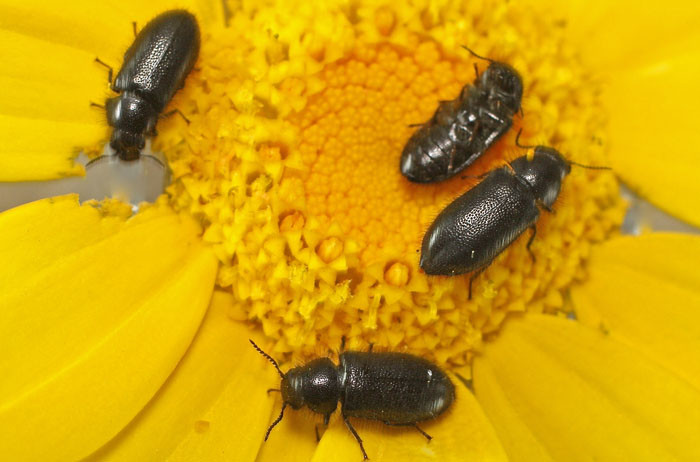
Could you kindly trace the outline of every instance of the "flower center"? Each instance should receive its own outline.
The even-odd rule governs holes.
[[[308,168],[305,187],[308,211],[326,226],[334,222],[339,223],[345,235],[359,243],[361,263],[366,266],[379,261],[396,260],[387,281],[399,286],[407,284],[412,269],[416,270],[418,250],[425,230],[445,202],[466,190],[474,184],[474,180],[456,179],[436,185],[420,185],[409,182],[399,174],[398,161],[405,142],[418,125],[430,119],[438,101],[452,99],[459,95],[462,86],[476,77],[469,55],[451,59],[442,56],[435,41],[422,42],[414,51],[404,52],[389,45],[365,47],[355,51],[349,58],[327,66],[321,76],[327,85],[323,92],[311,98],[306,108],[293,120],[301,129],[299,149]],[[500,159],[501,144],[490,152],[492,159]],[[391,276],[401,266],[404,276]],[[477,166],[469,172],[482,172],[484,167]],[[482,72],[488,63],[481,61]]]
[[[599,87],[567,46],[555,22],[509,3],[489,11],[467,11],[451,6],[422,11],[409,7],[359,7],[354,11],[289,7],[281,4],[237,13],[230,22],[238,27],[212,31],[204,42],[197,68],[174,103],[191,115],[187,134],[168,132],[165,120],[157,141],[168,156],[175,180],[168,191],[174,206],[201,218],[205,241],[211,243],[221,262],[218,284],[232,294],[232,316],[256,321],[276,346],[269,353],[315,356],[337,348],[345,335],[351,348],[382,347],[431,357],[441,363],[466,364],[484,336],[497,330],[509,312],[563,310],[563,292],[574,279],[583,277],[591,243],[606,238],[620,223],[623,210],[612,174],[575,168],[566,179],[554,213],[540,217],[531,255],[525,250],[529,232],[513,243],[475,280],[473,298],[468,299],[469,276],[427,277],[418,266],[420,245],[426,228],[445,205],[479,181],[472,178],[525,153],[514,145],[515,133],[522,127],[522,143],[551,145],[581,164],[606,165],[604,127],[597,95]],[[520,71],[524,84],[523,116],[516,114],[513,128],[461,175],[440,184],[413,185],[399,173],[399,158],[407,138],[432,115],[441,100],[456,99],[464,85],[475,80],[474,63],[483,71],[489,63],[475,58],[460,47],[463,43]]]

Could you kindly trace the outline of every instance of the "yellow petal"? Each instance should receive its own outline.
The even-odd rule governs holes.
[[[370,459],[375,462],[388,461],[490,461],[507,460],[505,453],[491,425],[470,391],[459,381],[453,377],[456,388],[456,399],[450,410],[443,416],[434,421],[420,423],[420,427],[434,438],[429,442],[416,430],[410,427],[390,427],[378,422],[350,418],[351,423],[363,440],[364,447]],[[359,445],[345,425],[342,418],[337,416],[324,435],[312,460],[318,462],[331,460],[356,462],[362,458]]]
[[[572,288],[572,299],[581,322],[605,331],[613,338],[628,345],[667,368],[700,389],[700,305],[700,274],[696,268],[700,259],[700,237],[678,234],[659,234],[643,235],[639,237],[623,237],[607,242],[593,252],[590,263],[589,279],[583,286]]]
[[[509,321],[500,336],[485,348],[484,355],[476,360],[474,366],[474,385],[477,398],[492,421],[512,460],[531,460],[531,456],[545,450],[553,460],[699,460],[700,448],[695,442],[700,426],[700,394],[697,389],[645,356],[597,330],[588,328],[568,319],[542,315],[528,315],[522,319]],[[533,439],[538,447],[532,448]]]
[[[116,74],[121,66],[123,54],[133,40],[132,21],[142,26],[162,11],[175,7],[184,7],[196,12],[195,3],[174,5],[172,1],[110,3],[82,1],[58,3],[31,1],[1,0],[0,5],[0,60],[3,64],[0,74],[0,87],[7,90],[0,92],[0,181],[42,180],[84,173],[82,166],[74,164],[73,159],[79,148],[94,145],[110,136],[104,109],[91,107],[91,102],[102,104],[107,97],[114,96],[109,89],[107,69],[95,62],[96,57],[112,66]],[[221,8],[210,5],[202,15],[207,19],[221,21]]]
[[[529,6],[561,20],[562,22],[552,27],[562,27],[577,51],[583,54],[585,59],[599,70],[616,70],[623,68],[650,62],[660,56],[667,56],[667,48],[672,48],[692,36],[697,36],[697,24],[700,19],[700,5],[694,2],[681,1],[640,3],[629,0],[611,2],[603,0],[572,0],[565,2],[553,2],[546,0],[524,0]]]
[[[247,341],[251,331],[243,323],[232,321],[227,314],[231,301],[231,296],[222,292],[215,292],[208,312],[197,335],[184,358],[162,388],[144,409],[118,436],[85,461],[137,461],[160,460],[211,461],[222,460],[253,461],[258,451],[267,425],[273,402],[264,391],[280,379],[272,367],[263,367],[260,356]]]
[[[700,106],[700,92],[696,91],[700,75],[700,36],[697,25],[700,20],[700,4],[693,2],[648,2],[642,5],[631,1],[616,2],[575,0],[554,5],[555,15],[564,19],[564,29],[573,47],[606,83],[603,98],[609,123],[611,165],[617,174],[643,197],[676,216],[700,227],[700,210],[694,199],[700,196],[700,186],[694,177],[699,164],[700,139],[694,136],[698,120],[693,111]],[[553,9],[551,1],[527,0],[535,9]]]
[[[180,360],[200,324],[212,291],[216,270],[215,258],[199,242],[197,226],[189,219],[178,216],[164,206],[154,206],[125,221],[122,214],[111,215],[109,204],[101,209],[86,205],[80,207],[74,195],[31,203],[0,214],[0,252],[7,263],[0,268],[0,304],[4,311],[0,329],[0,368],[4,374],[0,386],[0,434],[12,436],[0,439],[0,452],[7,460],[75,460],[91,453],[117,434],[149,401]]]
[[[670,213],[700,227],[700,210],[695,199],[700,196],[700,185],[695,178],[699,165],[700,139],[693,135],[696,131],[698,120],[693,111],[700,105],[700,94],[697,90],[697,83],[700,79],[700,34],[691,41],[686,41],[681,49],[647,65],[629,69],[612,74],[604,96],[610,119],[611,155],[612,167],[620,177],[642,196]]]

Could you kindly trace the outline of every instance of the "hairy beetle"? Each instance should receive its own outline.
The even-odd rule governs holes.
[[[368,459],[361,439],[347,417],[357,417],[381,421],[390,426],[413,426],[430,441],[431,437],[418,426],[417,422],[432,419],[443,413],[454,402],[455,390],[450,378],[435,365],[425,359],[405,353],[348,351],[340,354],[337,367],[329,358],[319,358],[283,373],[275,360],[256,345],[253,341],[249,340],[255,349],[272,363],[281,377],[280,391],[283,401],[281,413],[264,434],[267,441],[271,431],[282,419],[287,406],[297,409],[307,406],[311,411],[324,415],[324,425],[328,423],[340,400],[342,418],[360,446],[364,460]]]
[[[145,136],[156,136],[155,127],[160,114],[178,89],[183,88],[185,79],[193,67],[198,55],[200,43],[200,35],[198,23],[192,14],[183,10],[172,10],[161,14],[149,22],[138,34],[132,44],[125,53],[122,67],[113,82],[112,79],[113,69],[96,57],[96,61],[109,69],[109,80],[113,91],[120,94],[107,100],[106,109],[108,124],[114,128],[110,141],[110,145],[122,160],[134,160],[139,158],[140,152],[145,146]]]
[[[490,64],[480,77],[478,73],[474,83],[465,85],[457,99],[441,102],[433,117],[412,135],[404,147],[400,161],[400,169],[403,175],[412,182],[425,183],[437,182],[450,178],[474,162],[511,127],[513,116],[519,111],[524,85],[518,72],[507,64],[481,57],[468,48],[463,47],[478,58],[487,60]]]
[[[605,167],[592,167],[568,161],[555,149],[543,146],[535,146],[533,157],[521,156],[508,165],[488,172],[481,182],[448,205],[437,217],[427,230],[422,242],[420,265],[428,275],[456,275],[474,271],[469,282],[469,299],[473,280],[504,250],[529,227],[533,232],[527,244],[528,252],[536,233],[536,222],[542,209],[550,211],[559,194],[563,180],[570,171],[572,165],[594,169],[609,169]]]

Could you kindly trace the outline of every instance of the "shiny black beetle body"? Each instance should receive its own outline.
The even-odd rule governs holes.
[[[417,426],[417,422],[433,419],[443,413],[453,403],[455,394],[454,386],[448,376],[434,364],[422,358],[405,353],[348,351],[340,354],[337,367],[329,358],[316,359],[302,366],[290,369],[287,373],[282,373],[274,360],[251,341],[254,347],[275,365],[282,379],[280,389],[284,405],[279,417],[268,429],[265,440],[274,426],[281,421],[286,405],[298,410],[304,406],[324,416],[326,426],[331,416],[341,402],[341,414],[345,423],[360,445],[364,459],[368,459],[361,439],[347,418],[356,417],[381,421],[391,426],[414,426],[428,439],[432,438]]]
[[[533,233],[528,244],[528,250],[536,231],[535,224],[540,214],[540,208],[550,211],[559,194],[563,180],[570,171],[570,163],[555,149],[537,145],[531,160],[526,156],[519,157],[508,166],[490,171],[481,182],[451,203],[441,212],[426,232],[422,244],[420,265],[429,275],[455,275],[474,271],[470,284],[470,297],[472,280],[497,256],[527,229],[531,228]]]
[[[491,64],[482,75],[477,77],[474,83],[465,85],[457,99],[441,102],[433,117],[412,135],[404,147],[400,161],[400,169],[403,175],[412,182],[425,183],[437,182],[450,178],[474,162],[511,127],[513,117],[520,109],[523,87],[521,78],[516,70],[506,64],[489,60]]]
[[[198,55],[200,43],[199,27],[194,16],[185,10],[173,10],[161,14],[148,23],[138,34],[133,43],[125,53],[123,65],[111,85],[112,90],[121,94],[106,101],[106,109],[108,124],[114,128],[111,139],[110,145],[122,160],[134,160],[139,158],[140,152],[145,147],[145,137],[156,135],[155,127],[159,116],[178,89],[183,87],[185,79],[193,67]]]

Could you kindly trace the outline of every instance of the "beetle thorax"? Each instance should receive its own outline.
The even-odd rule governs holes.
[[[328,358],[320,358],[310,362],[303,366],[291,369],[285,375],[282,381],[281,389],[283,400],[293,408],[298,409],[305,405],[315,412],[326,415],[331,413],[336,409],[339,396],[338,374],[336,365]]]

